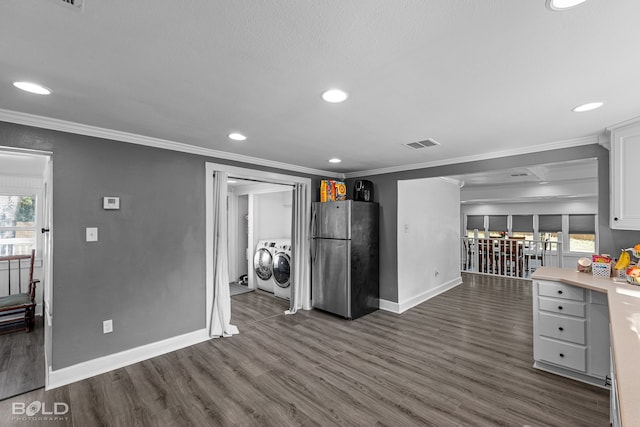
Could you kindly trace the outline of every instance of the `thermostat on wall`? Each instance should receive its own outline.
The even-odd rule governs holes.
[[[103,209],[108,210],[119,210],[120,208],[120,198],[118,197],[104,197],[103,200]]]

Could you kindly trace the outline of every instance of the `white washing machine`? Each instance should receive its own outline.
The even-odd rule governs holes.
[[[273,293],[275,285],[272,278],[273,274],[273,259],[276,243],[274,240],[259,240],[254,255],[254,268],[257,288],[263,290]]]
[[[291,296],[290,274],[291,270],[291,239],[279,239],[276,242],[273,258],[272,276],[274,285],[274,296],[288,300],[290,300]]]

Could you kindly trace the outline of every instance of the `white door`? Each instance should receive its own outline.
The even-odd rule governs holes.
[[[45,388],[48,388],[49,380],[49,374],[52,364],[52,326],[53,308],[52,304],[53,300],[52,263],[52,226],[53,220],[52,207],[53,205],[52,200],[53,192],[52,171],[53,163],[50,157],[45,174],[44,191],[44,217],[42,230],[43,236],[43,262],[44,292],[43,296],[44,304],[44,332],[45,354]]]

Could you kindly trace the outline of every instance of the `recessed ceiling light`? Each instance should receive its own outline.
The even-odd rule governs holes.
[[[232,184],[238,183],[237,182],[237,181],[232,179],[228,179],[227,182],[227,183]]]
[[[604,103],[602,102],[590,102],[592,103],[588,103],[577,106],[572,109],[572,111],[577,112],[585,112],[593,110],[602,107]]]
[[[246,136],[243,135],[239,133],[230,133],[227,137],[235,141],[243,141],[247,139]]]
[[[326,91],[322,94],[322,98],[327,102],[332,103],[340,103],[344,101],[348,98],[348,94],[345,92],[339,89],[331,89]]]
[[[28,92],[41,95],[49,95],[52,91],[48,88],[38,84],[30,82],[20,81],[18,82],[14,82],[13,84],[15,87]]]
[[[539,184],[541,185],[545,185],[550,183],[547,181],[540,181]]]
[[[340,163],[341,161],[341,159],[337,158],[333,158],[328,161],[331,163]]]
[[[587,0],[547,0],[546,4],[548,9],[555,11],[563,11],[572,8],[581,4]]]

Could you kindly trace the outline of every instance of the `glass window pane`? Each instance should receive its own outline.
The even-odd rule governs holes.
[[[0,227],[35,227],[35,196],[33,195],[28,196],[4,195],[0,195]]]
[[[569,250],[572,252],[576,252],[595,253],[595,234],[569,234]]]
[[[515,232],[515,230],[512,234],[512,237],[516,237],[523,238],[526,240],[533,240],[533,239],[534,236],[532,232]]]
[[[36,235],[35,230],[6,230],[4,231],[0,231],[0,256],[17,255],[28,255],[35,246],[35,241]]]

